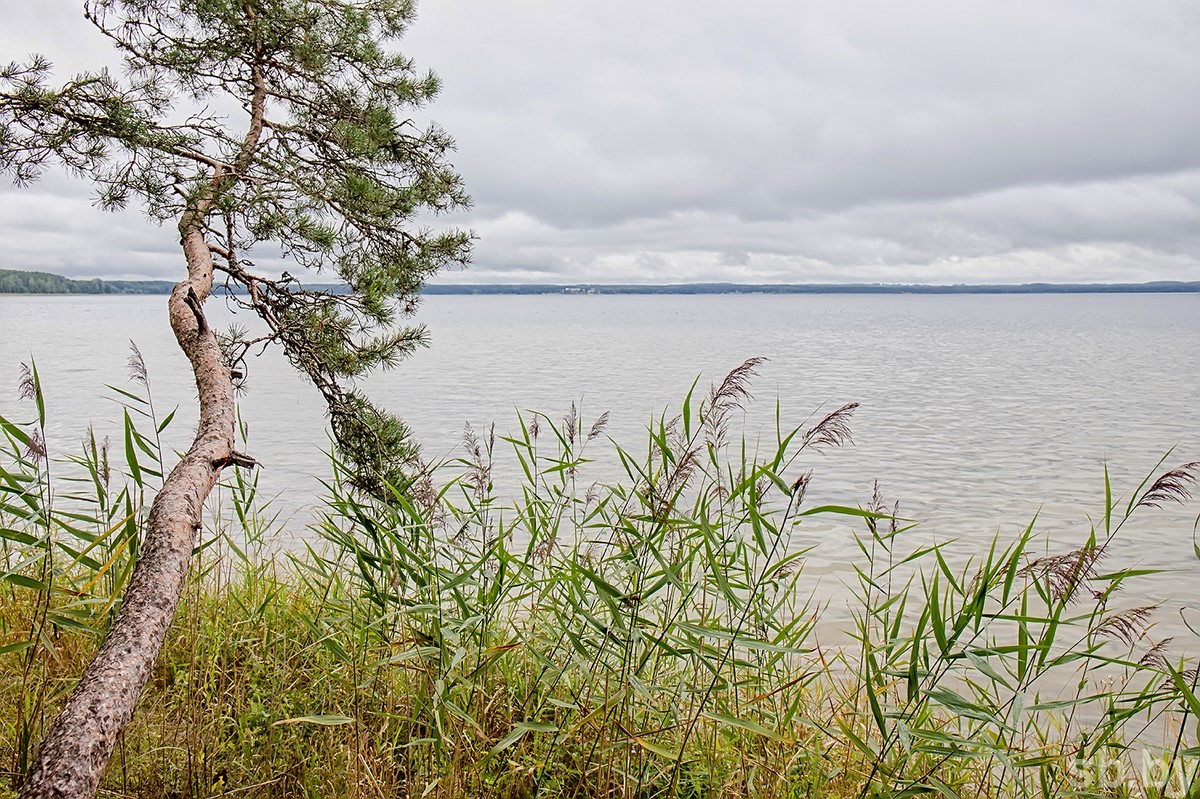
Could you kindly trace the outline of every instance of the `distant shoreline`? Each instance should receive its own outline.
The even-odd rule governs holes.
[[[833,284],[752,284],[730,283],[636,284],[484,284],[426,285],[421,292],[426,295],[705,295],[730,294],[864,294],[885,295],[908,294],[941,295],[986,294],[1091,294],[1200,293],[1200,281],[1155,281],[1144,283],[1060,283],[992,284],[879,284],[855,283]],[[150,294],[157,295],[169,294],[174,284],[168,281],[134,281],[76,280],[49,273],[0,269],[0,295],[88,295],[101,296]],[[308,289],[340,293],[345,287],[337,284],[313,284]],[[214,293],[221,293],[224,288],[218,285]]]
[[[999,284],[958,284],[950,285],[916,284],[758,284],[712,283],[647,285],[627,284],[540,284],[522,285],[498,284],[428,285],[421,291],[428,295],[474,295],[497,294],[520,295],[556,294],[579,295],[705,295],[728,294],[869,294],[886,295],[909,294],[943,295],[964,294],[1035,294],[1200,293],[1200,282],[1157,281],[1137,284],[1056,284],[1040,283],[1007,285]]]

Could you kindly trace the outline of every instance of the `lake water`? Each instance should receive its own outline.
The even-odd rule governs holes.
[[[852,423],[855,447],[810,458],[813,500],[865,505],[875,480],[930,537],[957,540],[955,551],[968,554],[996,535],[1015,535],[1036,513],[1056,552],[1079,544],[1103,511],[1103,467],[1107,463],[1117,491],[1128,494],[1170,448],[1169,466],[1200,459],[1200,295],[867,296],[863,295],[547,296],[437,296],[427,298],[417,318],[430,329],[432,345],[394,371],[370,378],[367,391],[409,421],[429,458],[458,455],[465,422],[481,430],[494,420],[501,435],[515,428],[515,409],[535,409],[559,419],[576,400],[588,421],[609,410],[609,434],[627,446],[643,442],[646,421],[677,405],[698,374],[703,388],[749,357],[765,356],[746,426],[752,439],[772,420],[777,397],[785,420],[795,422],[853,400],[862,404]],[[33,411],[15,400],[19,363],[35,356],[46,391],[51,448],[74,450],[87,423],[115,434],[120,412],[103,383],[125,384],[129,339],[145,354],[158,407],[181,406],[173,443],[184,447],[196,411],[191,377],[167,327],[164,297],[2,297],[0,305],[0,414],[27,419]],[[261,483],[291,518],[291,534],[303,535],[310,502],[322,492],[316,477],[327,475],[325,423],[320,398],[275,354],[252,363],[241,411],[250,428],[250,452],[266,465]],[[1154,600],[1170,600],[1162,624],[1176,629],[1200,590],[1200,569],[1191,546],[1200,497],[1185,509],[1174,506],[1137,516],[1107,560],[1107,565],[1173,569],[1178,579],[1145,580],[1135,589]],[[845,579],[854,552],[850,526],[824,522],[806,528],[809,574],[831,585]],[[590,479],[613,480],[617,471],[610,448],[591,469]],[[500,466],[501,481],[516,468],[511,455]]]

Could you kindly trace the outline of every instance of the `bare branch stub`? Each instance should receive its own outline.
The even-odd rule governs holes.
[[[251,456],[241,452],[233,451],[227,456],[213,461],[212,465],[213,469],[219,471],[229,466],[234,466],[248,469],[252,469],[256,467],[262,468],[261,463]]]
[[[198,332],[202,334],[208,331],[207,321],[204,314],[202,305],[194,289],[189,286],[185,297],[185,301],[188,307],[192,312],[196,320]]]

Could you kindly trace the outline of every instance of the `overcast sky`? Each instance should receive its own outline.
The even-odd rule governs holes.
[[[473,212],[453,218],[479,235],[474,266],[439,282],[971,282],[1200,280],[1200,4],[1193,0],[1122,1],[820,0],[712,2],[708,0],[424,0],[402,49],[443,76],[444,91],[429,113],[459,141],[456,162],[476,203]],[[50,174],[22,192],[0,179],[0,267],[50,270],[78,277],[176,278],[182,268],[173,230],[145,224],[134,209],[115,216],[95,210],[86,183]],[[66,73],[108,60],[106,41],[89,28],[74,0],[0,0],[0,61],[45,52]]]

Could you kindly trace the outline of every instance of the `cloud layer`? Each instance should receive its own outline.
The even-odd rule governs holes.
[[[749,3],[614,0],[606,4],[426,0],[403,49],[443,76],[446,90],[428,114],[458,138],[458,164],[475,199],[475,210],[451,221],[475,228],[480,237],[473,269],[444,277],[447,282],[914,281],[935,282],[1200,280],[1200,49],[1200,6],[1187,0],[1134,5],[1126,2],[873,2]],[[85,183],[51,176],[27,191],[0,188],[1,266],[48,269],[80,276],[168,277],[179,273],[173,234],[127,213],[115,218],[91,208]],[[75,13],[43,18],[22,7],[0,35],[0,60],[46,51],[67,71],[106,57],[104,42]]]

